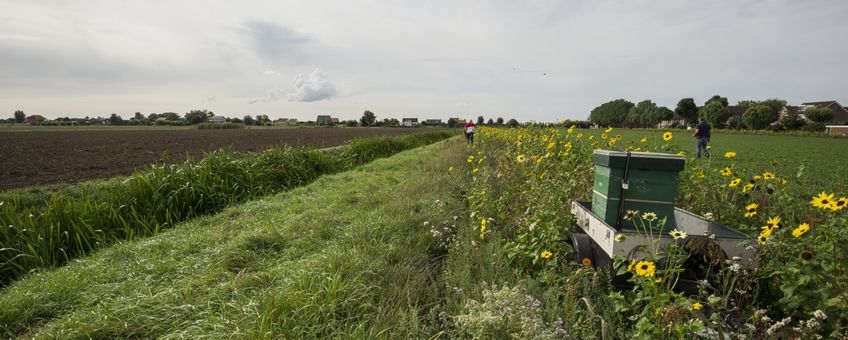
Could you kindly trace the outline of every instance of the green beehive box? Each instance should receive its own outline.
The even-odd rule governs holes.
[[[663,230],[670,230],[677,227],[674,217],[674,202],[677,190],[677,181],[678,173],[684,168],[685,158],[677,155],[659,153],[637,152],[631,152],[628,177],[628,189],[624,191],[624,213],[628,210],[637,210],[641,213],[654,212],[660,220],[666,218],[666,223],[662,226]],[[595,167],[595,173],[592,204],[592,211],[610,225],[615,227],[627,161],[627,152],[603,150],[595,150],[593,156]],[[630,229],[635,228],[637,219],[626,221],[622,215],[622,227]],[[653,228],[660,229],[659,222],[653,222]]]

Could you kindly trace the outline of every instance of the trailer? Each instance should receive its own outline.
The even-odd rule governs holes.
[[[690,279],[698,279],[697,266],[702,268],[721,264],[730,258],[745,266],[754,266],[755,248],[741,245],[743,241],[750,239],[746,234],[674,206],[678,174],[683,168],[685,158],[677,155],[658,153],[597,150],[593,153],[595,173],[592,202],[572,201],[570,209],[575,218],[576,225],[571,237],[575,260],[579,263],[609,270],[615,282],[627,281],[614,279],[619,268],[611,268],[615,258],[634,259],[650,258],[650,249],[661,249],[674,242],[689,252],[690,258],[684,265]],[[650,212],[657,216],[656,222],[648,225],[637,223],[638,218],[626,218],[627,211],[645,213]],[[674,239],[670,233],[674,229],[688,234],[686,238]]]

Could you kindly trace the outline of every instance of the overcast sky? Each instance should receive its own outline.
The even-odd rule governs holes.
[[[848,1],[565,1],[308,1],[0,0],[0,117],[9,118],[16,109],[49,117],[121,114],[127,119],[136,110],[143,113],[207,109],[232,118],[255,113],[312,120],[318,114],[330,114],[345,119],[358,119],[366,108],[379,117],[463,118],[478,117],[544,121],[586,118],[593,107],[619,97],[635,102],[648,99],[673,109],[679,99],[692,96],[699,105],[715,93],[728,97],[732,104],[744,99],[783,98],[796,105],[806,101],[835,100],[848,104]]]

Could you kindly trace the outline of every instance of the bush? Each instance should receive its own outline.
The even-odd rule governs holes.
[[[212,123],[204,122],[206,123],[201,123],[194,126],[195,129],[242,129],[246,127],[244,124],[234,123]]]
[[[821,122],[817,122],[813,121],[814,122],[809,122],[802,127],[801,130],[809,132],[822,132],[826,130],[826,124]]]

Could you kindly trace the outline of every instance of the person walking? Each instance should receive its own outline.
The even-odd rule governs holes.
[[[473,144],[473,141],[474,133],[476,129],[476,125],[470,120],[468,120],[465,125],[464,128],[465,135],[467,140],[467,143],[472,144]]]
[[[700,159],[702,152],[706,158],[710,157],[708,146],[711,136],[711,129],[710,125],[706,123],[704,117],[699,117],[698,121],[699,121],[695,128],[694,134],[693,135],[696,140],[696,158]]]

